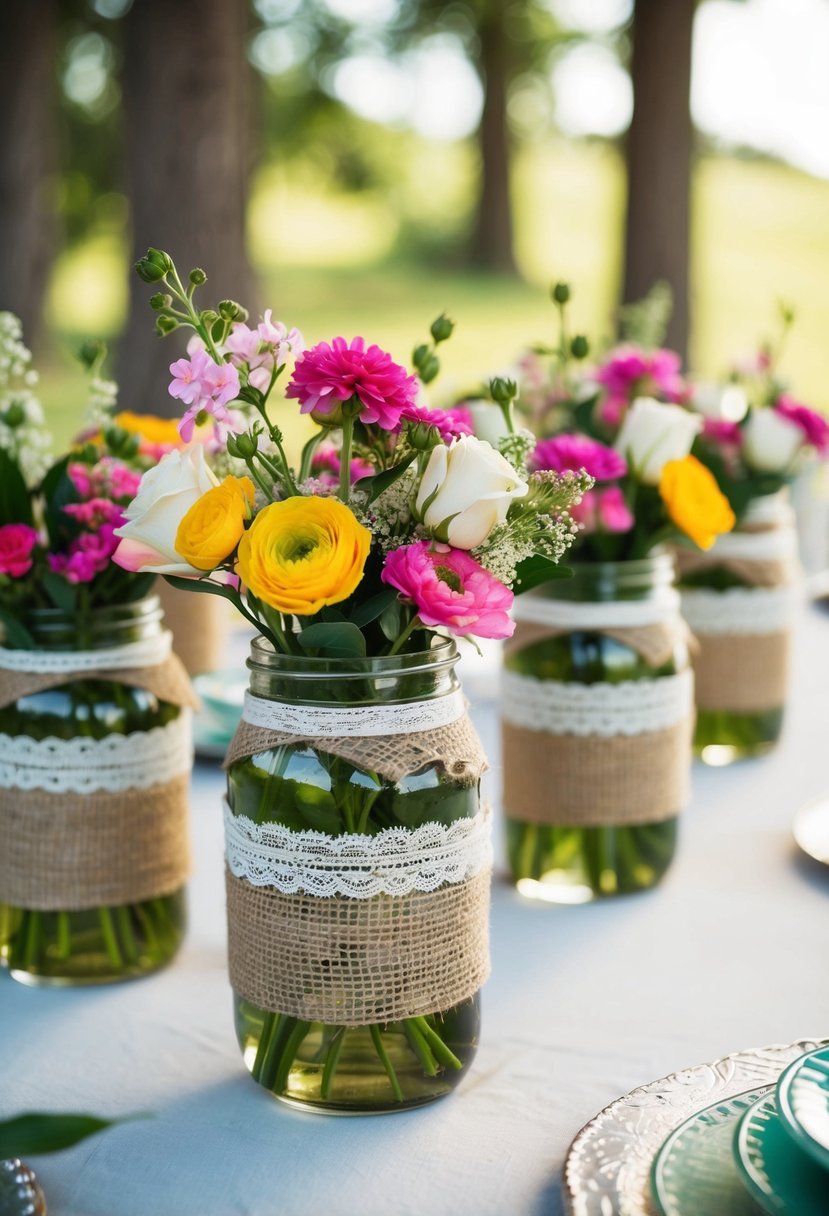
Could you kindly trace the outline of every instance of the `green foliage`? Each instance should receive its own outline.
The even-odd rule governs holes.
[[[517,568],[517,578],[512,590],[516,596],[524,593],[536,587],[552,580],[572,577],[572,570],[565,566],[560,565],[541,555],[536,554],[522,561]]]
[[[0,449],[0,525],[19,523],[32,527],[33,521],[31,499],[23,477],[16,463],[4,449]]]
[[[70,1147],[82,1140],[123,1120],[108,1120],[85,1114],[57,1114],[27,1113],[0,1122],[0,1159],[56,1152]]]
[[[360,628],[350,621],[329,621],[315,623],[304,628],[298,635],[299,642],[306,651],[315,651],[322,657],[341,658],[366,657],[366,640]]]

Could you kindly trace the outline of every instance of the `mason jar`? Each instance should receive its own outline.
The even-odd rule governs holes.
[[[144,975],[166,964],[179,948],[185,928],[185,888],[180,878],[148,898],[100,901],[93,891],[119,887],[109,879],[117,871],[158,871],[153,852],[164,840],[142,840],[141,856],[129,855],[135,814],[160,795],[174,800],[177,823],[170,827],[178,842],[186,829],[186,785],[191,759],[185,710],[135,683],[122,681],[116,669],[103,675],[78,673],[34,678],[38,688],[0,707],[0,811],[7,835],[4,845],[8,870],[0,860],[0,957],[17,981],[42,985],[93,984]],[[26,622],[38,651],[12,653],[25,665],[30,654],[35,668],[47,666],[52,653],[101,652],[102,665],[115,650],[161,638],[163,617],[156,597],[73,616],[56,609],[33,609]],[[177,771],[168,786],[152,785],[154,760],[163,769]],[[130,765],[143,767],[139,791],[128,789]],[[181,869],[180,857],[169,866],[161,858],[162,868],[173,875]],[[59,891],[73,889],[69,906],[62,906]],[[32,892],[24,898],[9,894],[9,887]],[[70,806],[73,817],[69,826],[60,825]],[[0,692],[10,676],[0,669]],[[99,835],[97,824],[107,822],[106,835]],[[86,873],[95,885],[85,892]]]
[[[451,1092],[467,1073],[476,1051],[480,1024],[479,991],[486,972],[489,839],[480,804],[478,743],[451,738],[427,725],[451,703],[461,706],[454,643],[441,639],[423,653],[336,660],[280,654],[261,638],[251,644],[249,695],[263,711],[280,704],[292,715],[294,729],[257,737],[230,751],[227,775],[229,940],[236,1030],[246,1067],[257,1082],[280,1099],[303,1108],[335,1113],[396,1111],[428,1103]],[[339,738],[320,737],[320,716],[337,713]],[[419,883],[411,890],[401,877],[419,847]],[[383,735],[360,736],[379,710]],[[460,847],[452,866],[444,866],[450,840]],[[402,734],[411,715],[427,729]]]
[[[549,902],[575,903],[652,888],[663,877],[675,854],[679,814],[688,797],[693,715],[693,681],[670,553],[659,553],[642,560],[575,564],[572,579],[553,581],[516,600],[517,630],[506,646],[501,701],[507,853],[512,877],[522,895]]]

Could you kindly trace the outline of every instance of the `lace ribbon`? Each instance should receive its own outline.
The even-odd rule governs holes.
[[[461,690],[433,699],[407,703],[374,704],[362,706],[329,705],[323,706],[298,705],[259,697],[249,692],[245,694],[243,721],[251,725],[285,734],[310,738],[363,737],[410,734],[438,729],[458,721],[465,714],[465,702]]]
[[[605,602],[552,600],[541,596],[525,595],[516,599],[513,609],[513,616],[516,621],[539,624],[562,630],[613,629],[645,627],[674,620],[679,612],[679,593],[672,589],[662,590],[659,600],[639,600],[633,601],[617,600]]]
[[[284,894],[303,894],[326,898],[338,895],[356,899],[368,899],[381,894],[400,896],[416,892],[432,892],[447,884],[459,884],[489,868],[492,852],[489,812],[484,810],[472,818],[458,820],[447,826],[431,822],[413,830],[401,827],[385,829],[376,835],[346,834],[337,837],[313,830],[298,832],[274,823],[256,824],[247,817],[235,816],[225,800],[224,815],[227,864],[232,874],[258,887],[272,887]]]
[[[502,673],[501,696],[501,718],[513,726],[536,732],[546,732],[556,735],[597,736],[633,736],[662,730],[687,720],[693,711],[693,672],[688,670],[676,675],[620,682],[587,684],[544,680],[507,671]]]
[[[168,630],[152,637],[112,648],[87,651],[13,650],[0,647],[0,669],[15,672],[52,675],[129,669],[161,665],[169,656],[172,649],[172,634]]]
[[[795,513],[787,498],[788,490],[773,494],[761,496],[750,501],[742,521],[742,525],[749,525],[770,527],[787,526],[793,525],[795,520]]]
[[[704,588],[686,589],[681,594],[683,615],[693,633],[702,637],[709,635],[760,635],[784,632],[792,627],[799,597],[797,586],[784,585],[775,587],[731,588],[721,591]]]
[[[786,526],[758,532],[745,531],[736,531],[719,536],[714,544],[705,554],[710,559],[737,559],[757,561],[772,561],[794,559],[797,555],[797,537],[793,528]]]
[[[7,789],[48,791],[57,794],[73,793],[88,794],[99,791],[115,793],[145,789],[168,782],[188,772],[192,764],[191,711],[183,708],[177,718],[166,725],[125,735],[112,734],[100,739],[77,736],[68,740],[52,737],[36,740],[28,736],[11,736],[0,733],[0,787]]]

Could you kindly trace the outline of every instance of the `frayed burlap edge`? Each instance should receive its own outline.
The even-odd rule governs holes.
[[[432,764],[437,764],[447,777],[469,787],[477,782],[489,766],[478,735],[467,713],[449,725],[431,730],[399,735],[330,737],[313,738],[282,733],[241,721],[234,735],[224,763],[226,768],[238,760],[281,746],[305,745],[321,752],[336,756],[366,771],[375,772],[385,780],[396,782]]]
[[[161,700],[182,707],[199,708],[200,704],[181,661],[175,654],[171,654],[160,664],[138,668],[59,673],[14,672],[0,668],[0,708],[4,708],[21,698],[49,689],[80,681],[95,680],[110,681],[142,689],[152,693]]]
[[[448,885],[433,893],[416,892],[400,897],[381,895],[367,900],[282,894],[273,888],[256,887],[226,871],[230,984],[237,993],[260,1008],[305,1020],[355,1027],[386,1023],[445,1011],[473,997],[489,976],[488,921],[490,874],[488,869],[462,883]]]

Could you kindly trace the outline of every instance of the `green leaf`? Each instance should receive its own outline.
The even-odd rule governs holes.
[[[342,826],[334,798],[330,792],[303,784],[297,787],[295,798],[297,808],[303,819],[305,825],[315,830],[337,836]]]
[[[70,456],[66,456],[55,464],[47,473],[42,482],[41,489],[45,502],[45,521],[50,540],[55,548],[68,536],[75,536],[80,530],[80,526],[63,511],[64,506],[80,501],[77,491],[67,472]]]
[[[349,618],[352,623],[360,628],[364,627],[381,616],[386,609],[397,599],[398,593],[396,589],[389,586],[364,601],[353,609]]]
[[[19,467],[4,449],[0,449],[0,525],[17,523],[32,526],[33,520],[31,497]]]
[[[366,643],[365,638],[358,626],[347,622],[318,622],[303,629],[298,635],[299,643],[307,650],[318,650],[327,657],[362,657],[366,655]]]
[[[0,644],[5,646],[10,644],[12,648],[25,649],[35,649],[36,645],[30,633],[16,617],[6,609],[0,608]]]
[[[416,458],[416,453],[412,453],[400,463],[372,476],[362,478],[355,483],[355,488],[368,491],[368,504],[374,502],[379,496],[399,479]]]
[[[380,629],[387,640],[394,642],[402,631],[403,612],[404,607],[399,598],[395,598],[382,612],[379,618]]]
[[[42,1154],[62,1150],[121,1121],[117,1120],[107,1120],[84,1114],[50,1114],[28,1113],[0,1122],[0,1159]]]
[[[73,614],[77,597],[76,588],[61,575],[51,570],[45,570],[41,576],[41,582],[48,595],[55,607],[67,614]]]
[[[264,405],[264,396],[261,391],[250,385],[246,385],[240,389],[237,399],[252,405],[257,408],[262,408]]]
[[[541,555],[536,554],[519,563],[517,570],[517,577],[513,589],[515,595],[520,595],[538,586],[550,581],[565,578],[571,578],[573,573],[570,568],[556,564],[551,560]]]

